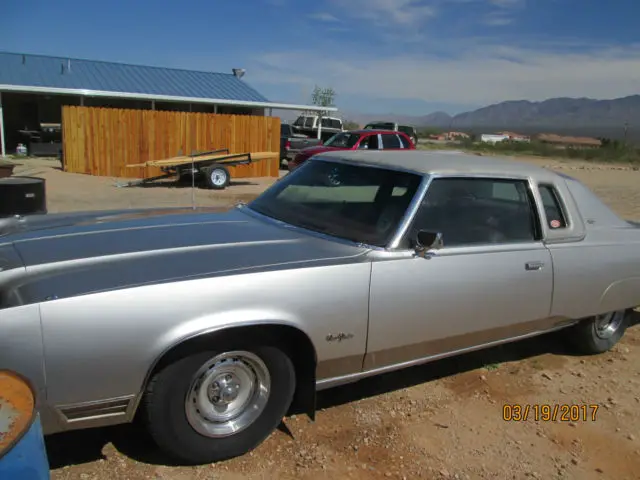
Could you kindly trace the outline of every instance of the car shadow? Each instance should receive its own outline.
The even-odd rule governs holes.
[[[326,409],[410,387],[431,382],[443,378],[491,365],[534,358],[546,354],[576,356],[558,334],[551,333],[529,339],[460,355],[364,379],[356,383],[337,387],[319,392],[317,399],[317,410]],[[159,450],[139,420],[131,424],[61,433],[47,436],[45,440],[51,468],[56,469],[68,466],[92,462],[106,458],[104,451],[106,446],[111,443],[115,449],[124,455],[139,462],[154,465],[177,466],[181,465]],[[294,439],[296,438],[283,421],[277,429]],[[634,312],[630,326],[640,325],[640,312]],[[289,414],[303,413],[293,411]]]
[[[192,188],[192,183],[187,180],[158,180],[156,181],[136,184],[128,186],[128,188]],[[231,180],[226,188],[237,186],[257,186],[261,184],[253,181],[243,180]],[[214,192],[217,190],[210,189],[204,182],[198,181],[193,185],[196,189],[203,190],[210,190]]]

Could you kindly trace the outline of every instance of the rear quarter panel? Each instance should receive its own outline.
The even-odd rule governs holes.
[[[602,229],[588,229],[585,240],[573,243],[550,245],[554,268],[554,294],[552,314],[576,319],[640,305],[640,230],[631,228],[625,229],[604,228]]]
[[[591,191],[581,183],[570,177],[565,176],[565,180],[556,183],[566,203],[574,225],[573,237],[563,241],[552,242],[548,246],[552,254],[554,269],[554,295],[552,309],[552,314],[577,319],[612,311],[634,307],[640,305],[640,230],[619,217]],[[555,231],[560,237],[563,232]]]

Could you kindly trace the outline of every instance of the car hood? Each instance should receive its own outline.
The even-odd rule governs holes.
[[[139,285],[285,268],[295,265],[310,266],[357,261],[367,249],[327,239],[270,220],[253,213],[245,206],[223,212],[195,211],[186,209],[117,211],[29,217],[21,223],[4,226],[4,236],[0,237],[0,255],[12,246],[21,262],[20,268],[0,270],[0,302],[5,306],[29,303]]]

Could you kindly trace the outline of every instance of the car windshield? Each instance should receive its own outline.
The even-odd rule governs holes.
[[[337,133],[327,140],[323,145],[328,146],[343,148],[353,148],[360,138],[360,134],[350,133]]]
[[[389,243],[417,190],[422,177],[416,174],[374,167],[362,166],[322,160],[312,160],[280,180],[249,204],[249,208],[259,213],[295,226],[356,242],[384,248]]]

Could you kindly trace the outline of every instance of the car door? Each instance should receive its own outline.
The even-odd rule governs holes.
[[[370,135],[363,135],[360,139],[358,145],[357,143],[356,149],[361,150],[375,150],[379,149],[379,138],[377,134],[372,134]]]
[[[370,319],[365,369],[377,368],[428,357],[437,357],[551,328],[557,323],[550,317],[553,283],[553,272],[550,253],[543,243],[535,205],[527,179],[441,177],[433,179],[399,252],[380,252],[373,262],[370,295]],[[415,256],[410,244],[419,229],[442,232],[444,246],[425,258]]]

